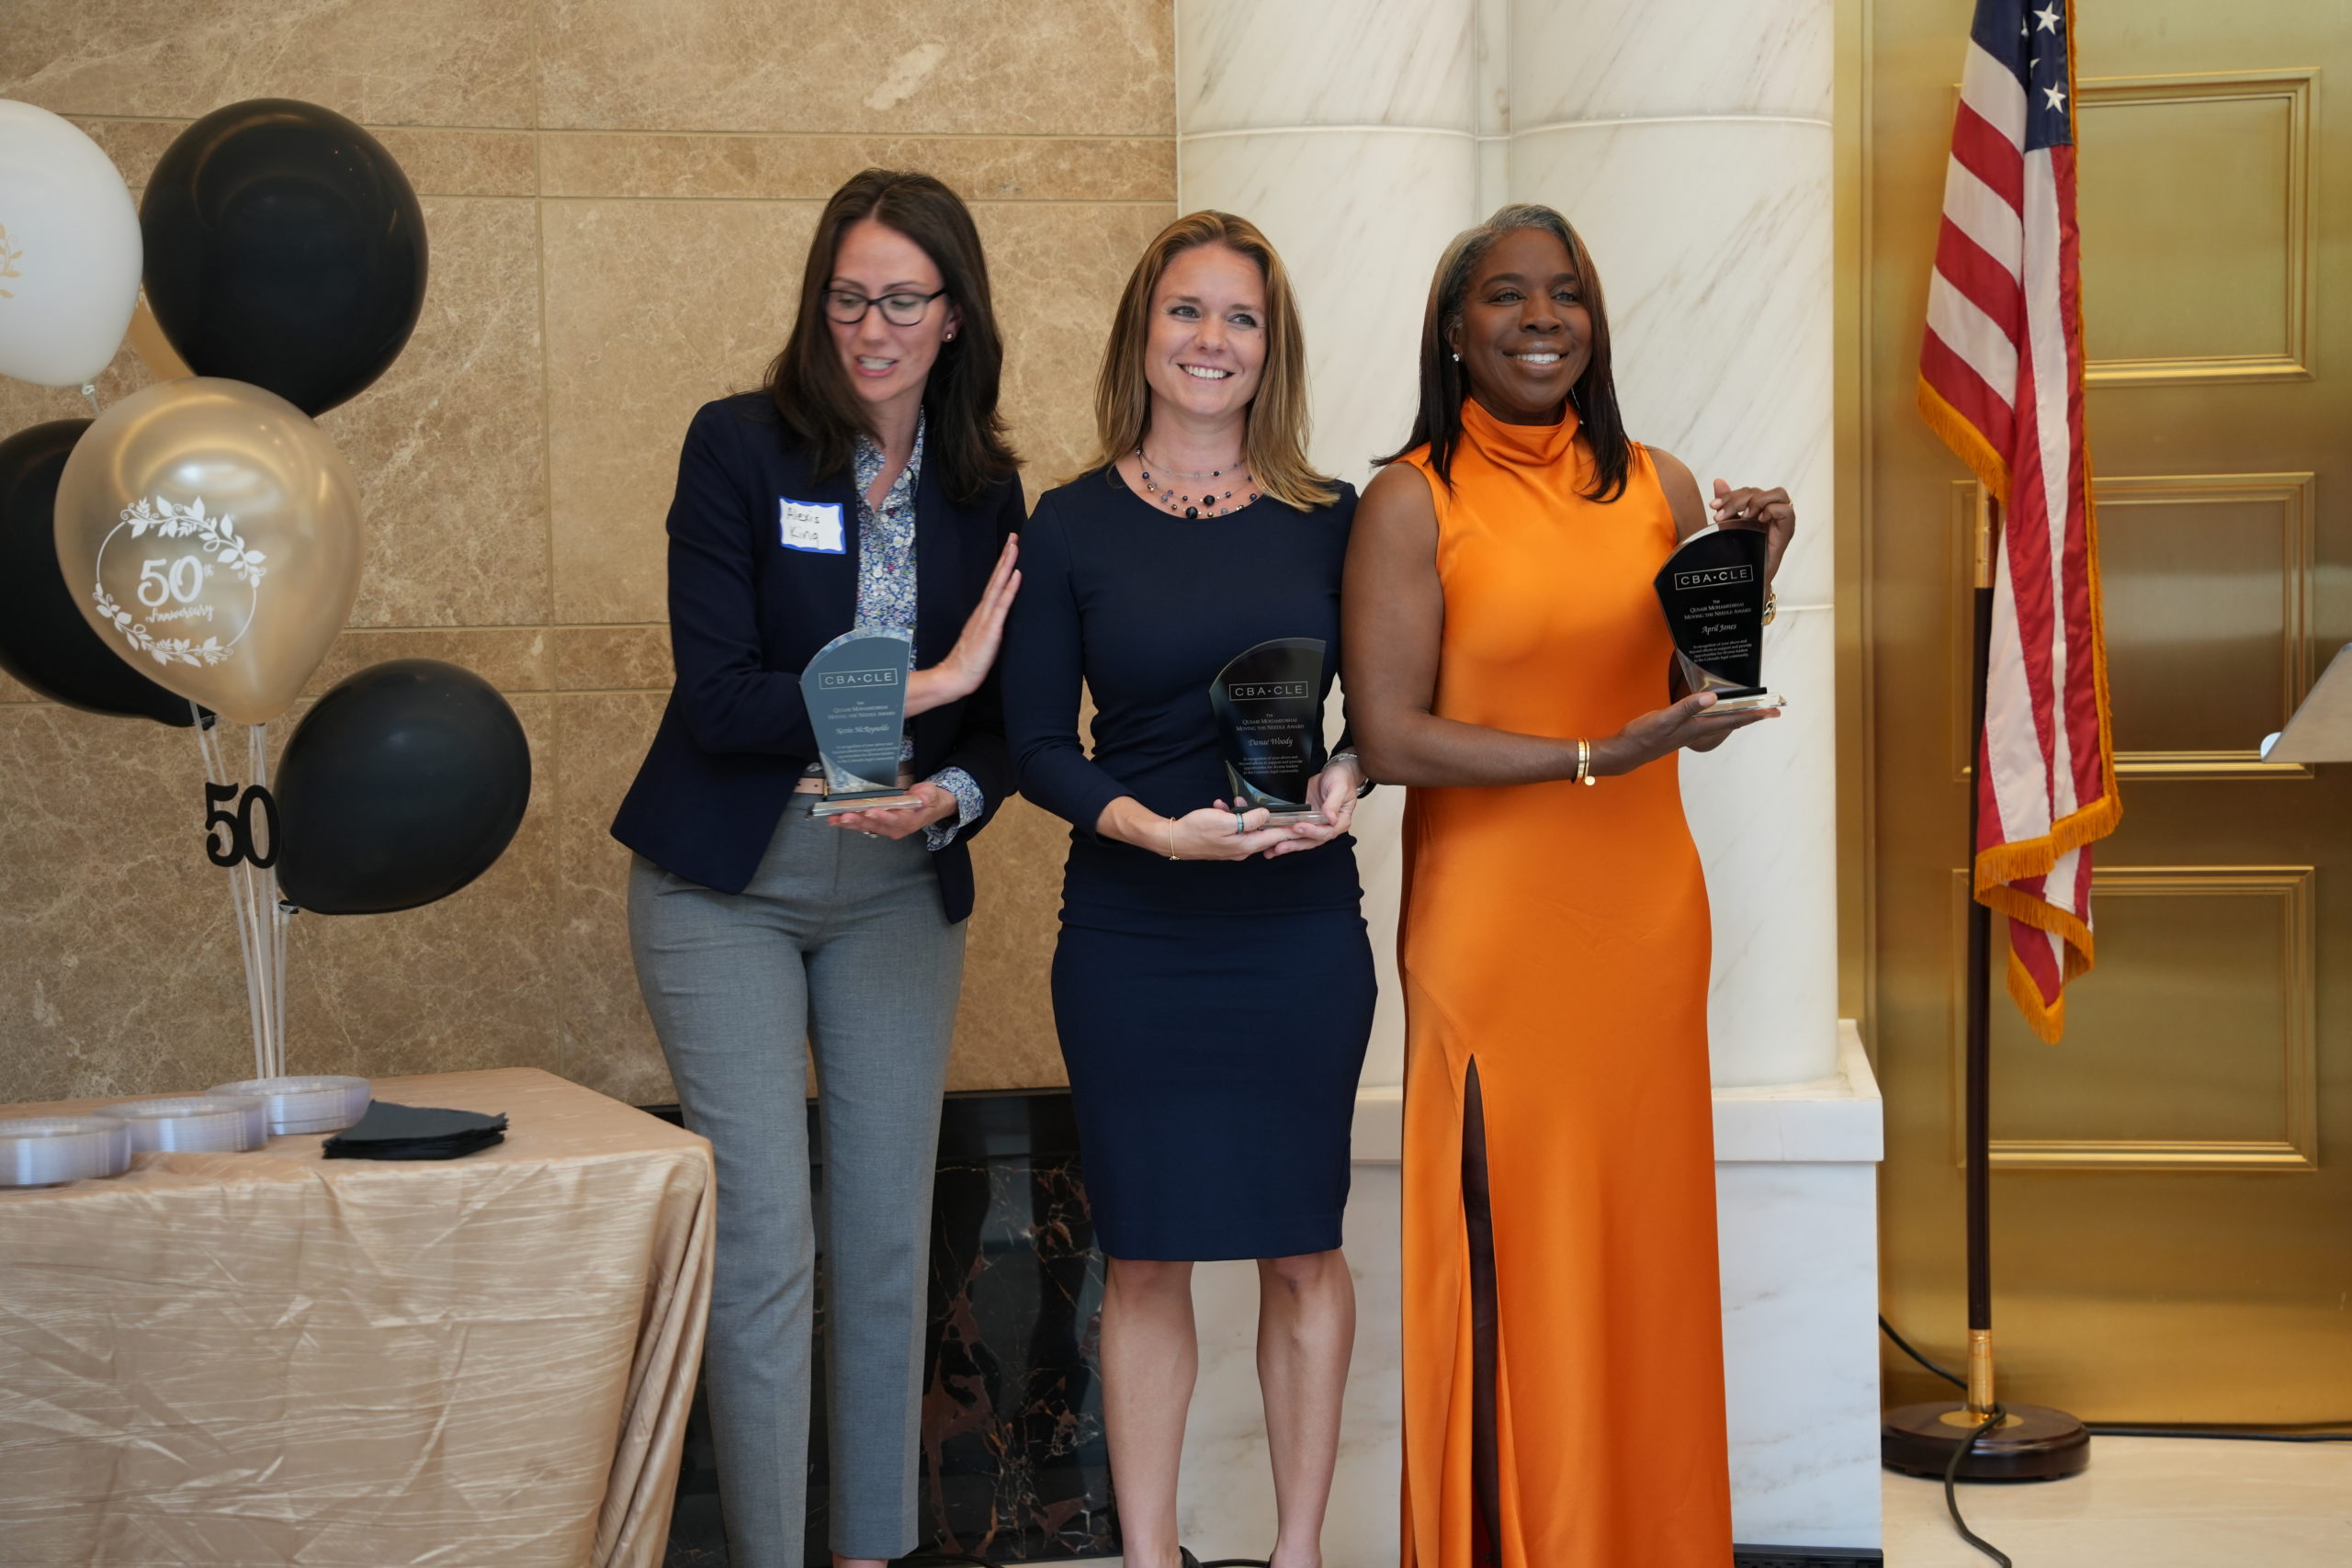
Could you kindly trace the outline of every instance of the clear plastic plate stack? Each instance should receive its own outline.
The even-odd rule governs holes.
[[[219,1094],[119,1103],[106,1108],[105,1113],[129,1122],[133,1152],[240,1153],[260,1148],[267,1139],[267,1102],[258,1095]]]
[[[117,1176],[129,1167],[131,1152],[130,1123],[112,1114],[0,1119],[0,1187],[21,1188],[51,1186],[82,1179]]]
[[[369,1080],[354,1077],[325,1076],[269,1077],[220,1085],[207,1092],[211,1095],[256,1096],[266,1100],[268,1133],[273,1135],[337,1132],[356,1122],[366,1111],[372,1099]]]

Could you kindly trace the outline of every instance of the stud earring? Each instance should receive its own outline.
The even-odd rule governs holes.
[[[1453,362],[1459,363],[1461,359],[1461,355],[1457,352],[1453,352],[1451,356]]]

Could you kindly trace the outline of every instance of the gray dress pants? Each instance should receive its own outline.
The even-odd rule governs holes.
[[[965,927],[946,922],[922,834],[893,841],[835,828],[809,813],[815,795],[795,794],[752,881],[740,896],[715,891],[636,860],[628,906],[636,970],[690,1126],[713,1144],[718,1182],[715,1278],[706,1362],[729,1559],[735,1568],[802,1568],[815,1248],[804,1091],[803,1038],[815,1055],[825,1178],[831,1548],[844,1556],[892,1559],[916,1547],[916,1476],[931,1199],[941,1104],[964,955]]]

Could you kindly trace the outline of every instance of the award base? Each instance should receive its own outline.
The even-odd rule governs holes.
[[[922,807],[924,803],[921,797],[906,792],[893,790],[889,791],[846,795],[826,795],[810,808],[812,816],[825,818],[874,809],[892,809]]]
[[[1761,708],[1778,708],[1787,705],[1782,695],[1765,690],[1752,688],[1719,689],[1715,691],[1717,701],[1708,711],[1712,713],[1733,714]]]

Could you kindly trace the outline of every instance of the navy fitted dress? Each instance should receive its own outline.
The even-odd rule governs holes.
[[[1179,862],[1094,834],[1103,807],[1125,795],[1170,818],[1231,797],[1207,696],[1212,680],[1235,654],[1274,637],[1316,637],[1327,642],[1326,693],[1339,657],[1340,574],[1356,494],[1306,513],[1263,499],[1226,517],[1183,521],[1147,502],[1111,470],[1095,470],[1044,495],[1022,535],[1023,580],[1000,662],[1006,728],[1023,795],[1072,822],[1051,991],[1080,1125],[1086,1181],[1099,1244],[1113,1258],[1187,1260],[1286,1257],[1338,1248],[1350,1176],[1350,1126],[1376,987],[1351,839],[1272,860]],[[1091,757],[1077,737],[1081,680],[1095,703]]]

